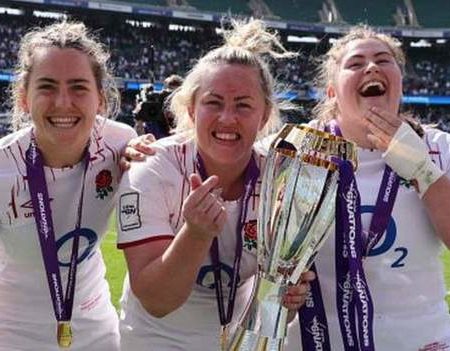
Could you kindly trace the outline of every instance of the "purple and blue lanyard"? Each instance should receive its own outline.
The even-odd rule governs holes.
[[[36,144],[34,136],[32,136],[28,150],[26,152],[26,162],[27,178],[41,250],[47,277],[48,284],[54,311],[55,317],[58,322],[71,320],[72,314],[76,279],[77,263],[79,243],[79,231],[81,224],[82,210],[82,206],[84,194],[84,187],[89,160],[89,153],[86,148],[84,156],[84,170],[80,197],[79,201],[77,215],[76,231],[73,241],[66,290],[63,297],[63,291],[60,271],[51,209],[44,169],[44,164],[42,155]]]
[[[236,229],[236,237],[235,256],[233,266],[230,288],[227,305],[227,310],[225,314],[224,298],[221,274],[221,268],[219,246],[217,237],[214,239],[210,249],[210,255],[213,267],[215,288],[219,317],[222,328],[225,328],[231,322],[233,314],[237,288],[239,281],[239,271],[243,248],[242,231],[246,221],[248,205],[258,179],[260,172],[253,155],[252,156],[246,168],[244,181],[245,189],[244,196],[240,198],[239,204],[240,208],[239,218]],[[197,152],[197,169],[203,181],[207,179],[206,169],[201,157]]]
[[[368,234],[364,237],[361,221],[361,214],[360,197],[351,163],[345,160],[339,162],[339,172],[340,176],[337,194],[335,238],[336,291],[338,318],[344,345],[345,351],[375,351],[375,345],[373,330],[374,309],[372,300],[363,267],[363,259],[368,256],[371,249],[378,243],[386,229],[390,218],[398,191],[400,178],[390,167],[386,165],[377,198],[375,210],[371,220]],[[318,278],[311,283],[311,291],[305,304],[299,311],[299,316],[303,350],[331,350],[327,321]],[[334,135],[342,136],[336,121],[332,121],[326,128]],[[311,269],[316,272],[314,264]]]

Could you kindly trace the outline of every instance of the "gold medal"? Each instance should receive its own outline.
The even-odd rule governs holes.
[[[224,351],[226,350],[227,343],[228,331],[227,325],[223,325],[221,329],[220,338],[220,340],[221,350]]]
[[[57,338],[58,344],[60,348],[68,348],[71,346],[72,340],[72,331],[70,321],[59,321],[57,327]]]

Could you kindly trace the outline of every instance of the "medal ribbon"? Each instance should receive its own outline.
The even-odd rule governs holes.
[[[79,241],[79,231],[81,224],[82,210],[82,206],[84,194],[84,187],[89,160],[90,158],[87,149],[84,155],[84,171],[82,181],[82,185],[77,214],[76,233],[73,240],[71,256],[66,289],[64,296],[63,295],[61,277],[59,266],[51,208],[47,185],[45,177],[44,166],[42,155],[33,136],[30,142],[30,146],[26,152],[26,160],[27,178],[34,214],[37,229],[49,288],[53,306],[55,317],[58,322],[71,320],[73,306],[76,277],[77,264]]]
[[[246,221],[248,204],[255,187],[260,172],[253,155],[252,156],[245,171],[245,176],[244,180],[245,190],[244,196],[240,198],[240,214],[236,229],[236,239],[235,256],[233,264],[233,273],[231,280],[230,292],[228,298],[227,310],[225,314],[223,289],[221,277],[221,266],[218,239],[214,238],[213,242],[210,249],[210,253],[214,274],[215,289],[219,316],[221,325],[224,329],[230,323],[232,319],[236,294],[237,288],[239,281],[239,274],[240,262],[242,255],[243,246],[242,237],[242,231]],[[203,181],[207,179],[206,169],[200,155],[197,152],[197,169]]]
[[[386,165],[378,193],[375,209],[370,223],[368,235],[364,236],[361,220],[361,212],[360,197],[352,167],[349,162],[342,162],[340,166],[340,181],[338,191],[338,199],[336,213],[336,291],[339,322],[346,350],[358,350],[371,351],[375,350],[373,331],[374,308],[363,267],[363,257],[367,256],[372,248],[378,243],[386,229],[391,216],[399,185],[399,178],[391,168]],[[330,123],[330,131],[336,135],[343,136],[335,120]]]
[[[347,161],[342,161],[340,165],[340,177],[336,210],[336,281],[337,287],[336,291],[339,322],[346,351],[361,350],[374,350],[373,325],[373,304],[362,265],[362,259],[369,255],[371,249],[379,242],[389,223],[399,186],[399,177],[390,167],[386,165],[378,194],[374,213],[371,220],[368,234],[364,237],[361,223],[360,198],[351,164]],[[313,305],[319,317],[324,309],[320,290],[318,278],[310,284],[313,294]],[[337,122],[333,120],[325,129],[335,135],[342,136]],[[301,324],[302,338],[309,337],[305,328]],[[324,328],[323,340],[329,340],[328,330]],[[330,350],[328,346],[322,350]]]
[[[359,193],[357,188],[352,166],[349,161],[342,161],[339,168],[340,176],[338,188],[338,198],[336,206],[336,234],[335,238],[336,252],[336,290],[338,317],[344,344],[345,350],[358,350],[371,351],[375,350],[373,335],[373,304],[366,280],[362,264],[363,244]]]
[[[328,325],[324,308],[319,279],[314,262],[310,269],[312,271],[316,274],[316,279],[310,282],[310,289],[307,295],[305,303],[298,311],[298,315],[301,332],[302,350],[321,351],[327,351],[331,350],[328,329]]]
[[[367,257],[370,251],[380,240],[388,225],[398,191],[400,182],[400,177],[386,164],[382,180],[377,197],[375,209],[370,224],[369,231],[366,237],[363,237],[365,241],[364,249],[364,256]],[[331,133],[338,136],[343,136],[336,121],[332,120],[328,126]]]

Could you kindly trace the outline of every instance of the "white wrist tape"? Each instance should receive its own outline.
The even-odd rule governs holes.
[[[393,137],[387,149],[382,156],[386,163],[401,177],[407,180],[416,180],[419,196],[422,197],[431,185],[441,177],[444,173],[440,168],[433,163],[429,155],[427,146],[411,127],[408,123],[403,122]]]

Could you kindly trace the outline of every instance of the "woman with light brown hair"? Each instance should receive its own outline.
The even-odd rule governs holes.
[[[115,114],[119,106],[119,96],[113,80],[107,68],[109,54],[82,23],[61,22],[31,31],[23,37],[20,46],[16,73],[17,77],[13,87],[13,121],[16,131],[0,140],[0,246],[2,250],[0,268],[0,351],[35,350],[56,351],[63,347],[73,350],[111,351],[119,350],[118,317],[110,299],[109,288],[105,278],[105,267],[100,249],[100,242],[108,227],[108,222],[114,206],[121,172],[119,166],[120,152],[135,134],[131,127],[106,119]]]
[[[317,81],[324,94],[315,110],[317,119],[310,124],[342,136],[358,145],[359,165],[346,196],[337,199],[344,211],[336,217],[336,232],[332,233],[316,259],[318,280],[312,283],[312,297],[299,313],[303,350],[310,350],[445,350],[450,348],[450,318],[445,300],[445,289],[440,253],[443,244],[450,248],[450,178],[450,136],[442,131],[420,127],[400,112],[402,92],[402,75],[405,59],[397,40],[366,27],[357,27],[335,42],[324,58]],[[298,326],[292,325],[288,351],[299,350]]]

